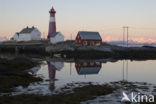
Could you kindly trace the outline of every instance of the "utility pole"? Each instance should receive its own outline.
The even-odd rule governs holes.
[[[123,47],[125,44],[125,27],[123,27]]]
[[[72,33],[71,35],[71,41],[72,39]]]
[[[127,48],[129,44],[129,27],[127,27]]]
[[[129,27],[128,26],[125,26],[123,27],[123,47],[125,43],[125,33],[126,33],[127,37],[126,37],[127,39],[126,40],[127,41],[127,48],[129,44]],[[127,33],[126,32],[127,32]]]

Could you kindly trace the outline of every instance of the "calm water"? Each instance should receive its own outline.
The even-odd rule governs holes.
[[[50,94],[53,92],[63,87],[69,83],[86,82],[97,82],[102,84],[102,83],[118,81],[123,81],[123,80],[131,82],[145,82],[150,83],[156,85],[156,67],[155,69],[156,64],[156,60],[140,61],[121,60],[123,61],[112,62],[108,62],[104,63],[97,61],[80,61],[72,63],[62,62],[50,62],[44,61],[44,62],[41,66],[33,68],[34,69],[29,70],[29,72],[37,75],[37,76],[41,76],[45,80],[41,83],[31,84],[28,88],[24,88],[20,87],[17,88],[17,92],[13,94],[30,93]]]

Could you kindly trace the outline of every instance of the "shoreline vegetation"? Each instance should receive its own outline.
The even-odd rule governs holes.
[[[106,58],[123,59],[156,59],[156,47],[149,46],[137,47],[124,47],[112,45],[110,45],[106,43],[102,43],[102,46],[97,47],[93,46],[77,46],[74,41],[67,41],[55,44],[51,44],[47,42],[49,41],[38,41],[34,42],[34,41],[32,42],[6,42],[1,44],[0,47],[0,53],[6,53],[8,52],[16,54],[34,54],[43,56],[47,56],[51,57],[55,56],[64,58],[83,59],[102,59]]]
[[[7,60],[9,59],[2,59],[1,57],[0,62],[0,93],[4,93],[13,92],[15,87],[19,86],[23,86],[25,87],[29,85],[30,83],[42,81],[42,79],[33,75],[31,75],[24,71],[33,67],[34,67],[39,64],[38,62],[34,62],[30,60],[27,58],[18,57],[13,59]]]

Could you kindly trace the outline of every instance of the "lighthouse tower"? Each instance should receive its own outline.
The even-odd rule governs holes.
[[[51,36],[52,38],[52,35],[56,32],[56,28],[55,15],[56,12],[52,6],[52,9],[49,11],[50,15],[49,28],[49,30],[47,38],[50,39]]]

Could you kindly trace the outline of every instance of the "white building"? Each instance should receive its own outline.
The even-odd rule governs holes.
[[[24,28],[21,32],[17,33],[13,36],[13,40],[18,41],[26,41],[37,40],[41,40],[41,33],[37,28],[33,27],[31,28],[28,27]]]
[[[61,34],[63,33],[57,32],[55,33],[51,36],[50,41],[52,44],[55,44],[59,42],[63,42],[64,40],[64,36]]]

